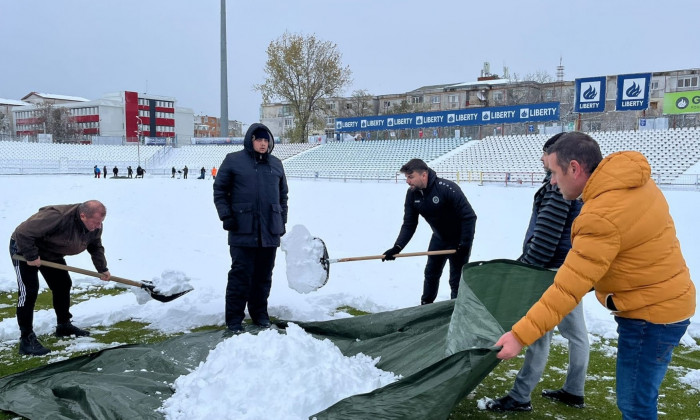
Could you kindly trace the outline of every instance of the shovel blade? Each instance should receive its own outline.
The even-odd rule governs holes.
[[[152,283],[144,281],[141,285],[141,288],[147,292],[153,299],[162,302],[169,302],[193,290],[191,289],[176,293],[175,294],[167,295],[162,294],[155,291],[155,287]]]
[[[326,274],[325,280],[322,285],[317,288],[319,288],[326,284],[329,278],[330,262],[328,251],[325,242],[321,238],[316,237],[312,238],[319,241],[323,247],[323,254],[320,259],[320,263]]]

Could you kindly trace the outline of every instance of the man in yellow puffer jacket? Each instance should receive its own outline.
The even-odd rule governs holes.
[[[598,144],[586,134],[574,132],[562,136],[549,150],[548,165],[552,172],[551,184],[558,185],[565,199],[582,198],[584,206],[572,226],[572,247],[555,278],[554,283],[522,318],[495,344],[503,347],[497,357],[508,360],[557,325],[580,301],[587,292],[594,288],[598,301],[613,312],[618,325],[618,344],[616,384],[617,404],[625,419],[657,419],[658,390],[671,359],[672,352],[684,334],[695,311],[695,289],[682,254],[668,206],[663,194],[650,177],[650,165],[641,153],[630,151],[614,153],[603,160]]]

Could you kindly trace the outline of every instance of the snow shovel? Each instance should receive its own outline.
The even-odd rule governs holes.
[[[329,277],[330,264],[341,262],[360,261],[377,259],[381,259],[385,257],[384,255],[377,255],[341,258],[337,259],[329,259],[327,249],[324,241],[318,237],[314,237],[314,239],[320,241],[323,245],[324,252],[320,260],[322,266],[326,273],[326,280],[320,287],[326,284]],[[430,251],[406,253],[393,255],[395,258],[404,257],[426,256],[433,255],[444,255],[456,253],[456,250],[452,250],[444,250]]]
[[[115,276],[111,276],[109,281],[114,281],[118,283],[139,287],[145,291],[154,299],[161,302],[169,302],[191,291],[192,289],[187,290],[170,295],[165,295],[155,291],[155,285],[148,281],[139,282]],[[66,265],[42,260],[41,265],[66,271],[69,271],[100,278],[100,273]],[[23,256],[15,254],[11,258],[21,261],[27,261]]]

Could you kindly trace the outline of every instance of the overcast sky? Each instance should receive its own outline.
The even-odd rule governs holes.
[[[621,0],[534,1],[510,0],[476,2],[461,0],[261,0],[251,1],[227,1],[229,118],[249,124],[258,121],[261,97],[252,87],[263,82],[267,45],[286,31],[313,35],[336,44],[346,65],[351,69],[353,81],[344,94],[364,88],[374,95],[405,92],[427,85],[475,81],[485,61],[490,62],[492,73],[502,74],[504,64],[521,77],[542,70],[554,76],[561,56],[565,67],[565,79],[700,67],[698,60],[700,3],[696,0],[668,0],[664,2]],[[178,106],[190,108],[197,114],[220,115],[220,45],[220,0],[0,0],[0,98],[18,99],[33,91],[96,99],[110,92],[129,90],[176,98]]]

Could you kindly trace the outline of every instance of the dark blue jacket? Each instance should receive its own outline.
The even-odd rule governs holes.
[[[557,187],[550,184],[551,174],[548,173],[544,180],[541,188],[535,193],[531,217],[525,237],[523,247],[523,253],[519,259],[521,262],[546,268],[557,268],[562,265],[571,247],[571,224],[580,211],[583,203],[579,200],[565,200]]]
[[[282,163],[277,157],[271,155],[274,145],[274,138],[271,133],[268,151],[265,155],[253,151],[252,132],[261,127],[269,131],[263,124],[255,123],[249,128],[244,139],[244,150],[227,154],[220,167],[214,183],[214,201],[220,220],[233,218],[235,228],[229,231],[228,242],[230,246],[251,247],[280,247],[280,237],[286,232],[288,191],[287,182]]]
[[[460,244],[471,247],[473,241],[477,216],[462,191],[456,183],[438,177],[433,170],[429,169],[427,187],[423,189],[408,190],[404,205],[404,221],[395,244],[404,249],[414,234],[417,227],[419,215],[423,217],[431,227],[434,236],[446,246],[455,247]]]

